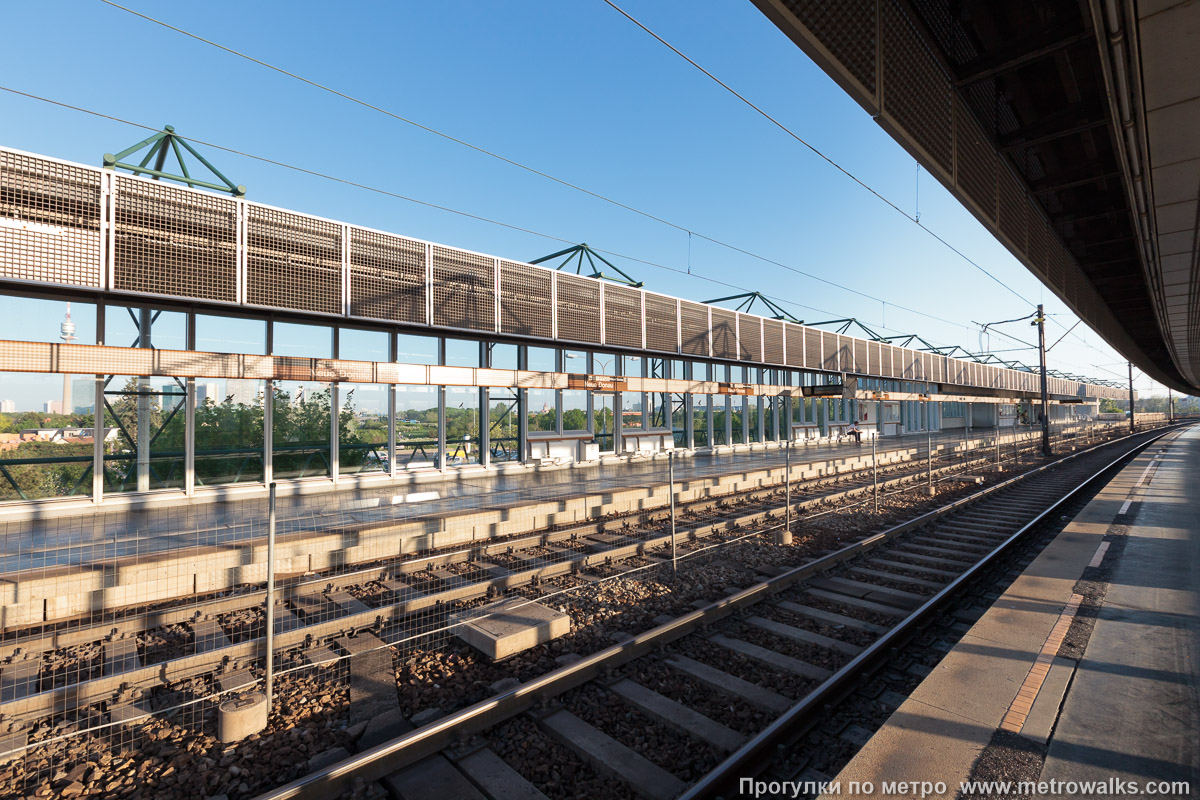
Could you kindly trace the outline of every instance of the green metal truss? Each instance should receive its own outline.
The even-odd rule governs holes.
[[[562,257],[562,261],[554,269],[561,270],[574,264],[576,274],[583,275],[585,258],[591,272],[588,277],[606,280],[636,288],[644,287],[644,282],[637,281],[618,267],[590,248],[585,242],[539,258],[528,263],[538,265]],[[607,274],[596,262],[598,260],[617,274]]]
[[[204,188],[227,193],[239,198],[246,194],[246,188],[231,181],[198,152],[189,142],[177,134],[172,125],[165,125],[163,130],[116,154],[104,153],[102,166],[107,169],[124,169],[138,175],[148,175],[156,179],[165,179],[183,183],[193,188]],[[192,177],[185,162],[183,150],[187,151],[216,177],[220,183]],[[165,171],[168,154],[174,154],[181,175]],[[123,160],[144,148],[149,150],[137,165]],[[148,167],[152,160],[155,166]]]
[[[765,306],[771,313],[771,318],[788,321],[797,324],[803,324],[803,321],[796,318],[764,295],[757,291],[752,291],[746,293],[703,301],[708,304],[712,304],[730,301],[739,301],[734,309],[746,313],[751,313],[756,302]]]

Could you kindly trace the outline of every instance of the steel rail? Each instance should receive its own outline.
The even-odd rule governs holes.
[[[742,607],[752,605],[797,583],[907,532],[1039,474],[1104,446],[1097,445],[1017,475],[802,565],[738,591],[726,597],[495,696],[486,699],[404,735],[259,795],[256,800],[307,800],[335,796],[349,789],[356,778],[372,782],[475,734],[553,698],[623,664],[730,615]],[[808,697],[754,739],[728,759],[716,768],[724,771],[742,765],[744,759],[765,745],[765,733],[778,731],[781,719],[794,720],[796,708],[811,708]],[[896,639],[895,628],[834,675],[855,675],[867,660],[867,654],[877,654]],[[839,686],[831,677],[809,696],[826,698]],[[1079,490],[1078,486],[1020,530],[1027,530]],[[1104,470],[1161,437],[1156,437],[1121,454]],[[707,777],[683,796],[693,798],[697,787],[712,787]],[[932,600],[917,610],[927,612]],[[951,586],[962,584],[962,575]],[[974,566],[964,576],[978,571]],[[934,597],[944,597],[946,589]],[[902,630],[911,626],[901,622]]]
[[[676,799],[696,800],[709,797],[739,778],[757,774],[755,767],[768,757],[780,739],[850,691],[852,684],[923,623],[964,586],[1034,528],[1076,496],[1126,461],[1166,436],[1174,434],[1175,430],[1167,430],[1133,446],[1085,479],[990,551],[909,615],[733,753]],[[1084,451],[1012,479],[1020,480],[1089,451]],[[1009,484],[1011,480],[992,488]]]

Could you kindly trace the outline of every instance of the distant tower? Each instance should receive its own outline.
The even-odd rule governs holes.
[[[60,326],[60,337],[64,343],[69,344],[77,339],[76,332],[76,327],[71,317],[70,310],[70,303],[68,303],[65,318]],[[73,412],[72,399],[71,378],[70,374],[63,374],[63,387],[61,409],[62,414],[68,415]]]

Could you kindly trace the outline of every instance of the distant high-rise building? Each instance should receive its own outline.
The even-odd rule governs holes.
[[[220,395],[219,384],[215,382],[196,383],[196,405],[201,406],[210,401],[215,404],[223,403],[224,397]]]
[[[15,406],[15,402],[11,400],[6,399],[4,400],[0,400],[0,413],[14,413],[16,409]]]
[[[258,406],[262,404],[261,394],[262,390],[259,381],[248,379],[231,379],[226,381],[226,389],[225,394],[234,404],[248,406]],[[217,403],[223,402],[225,398],[215,399]]]
[[[95,405],[94,399],[95,393],[95,379],[91,377],[74,377],[71,381],[70,397],[72,405],[71,409],[72,413],[94,413]]]
[[[43,402],[43,412],[51,414],[61,414],[62,405],[60,400],[56,400],[52,401]]]

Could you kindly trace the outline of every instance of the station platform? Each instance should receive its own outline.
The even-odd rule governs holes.
[[[1198,797],[1200,789],[1200,551],[1200,425],[1168,435],[1144,451],[1111,480],[975,624],[835,778],[844,797],[853,782],[871,782],[875,790],[853,796],[884,797],[883,782],[914,781],[947,788],[926,797],[1070,796],[1075,797],[1124,797],[1151,794],[1170,797]],[[1009,788],[960,792],[967,781],[1014,781]],[[1045,784],[1034,792],[1019,791],[1019,780]]]
[[[380,475],[336,485],[326,478],[280,483],[277,513],[279,535],[321,527],[341,528],[375,522],[423,519],[482,508],[504,508],[536,501],[546,503],[667,483],[667,454],[650,457],[614,457],[563,466],[540,466],[510,463],[489,467],[416,470],[391,477]],[[64,501],[0,508],[0,534],[5,545],[0,555],[0,574],[19,570],[58,567],[192,546],[221,546],[265,535],[266,513],[265,488],[260,484],[199,490],[193,499],[171,490],[127,499],[117,497],[99,507],[87,501]],[[781,469],[786,461],[782,442],[716,450],[679,451],[674,476],[679,483]],[[793,445],[791,456],[793,478],[797,480],[859,468],[870,463],[871,444],[847,441]],[[880,465],[925,456],[930,434],[924,432],[879,438],[877,448]],[[960,428],[931,434],[935,456],[993,444],[993,428],[971,430],[968,436]],[[1007,446],[1014,436],[1027,438],[1036,435],[1034,428],[1002,428],[1001,439]]]

